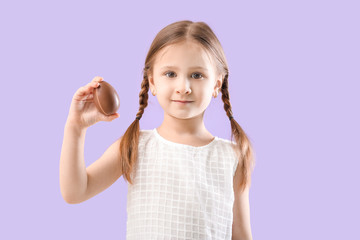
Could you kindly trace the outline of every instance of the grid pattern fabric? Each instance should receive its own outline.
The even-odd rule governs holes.
[[[127,206],[127,231],[126,240],[157,239],[231,239],[232,231],[234,194],[233,187],[233,177],[238,163],[236,155],[231,146],[231,141],[217,137],[207,145],[198,147],[172,142],[162,137],[155,128],[151,130],[140,130],[138,161],[132,176],[134,180],[133,185],[128,183]]]

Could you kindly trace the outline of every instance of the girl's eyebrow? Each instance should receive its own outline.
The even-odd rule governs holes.
[[[195,67],[190,67],[190,69],[201,69],[205,71],[208,71],[208,69],[200,66],[193,66]],[[160,69],[165,69],[170,68],[179,70],[179,68],[175,66],[165,66]]]

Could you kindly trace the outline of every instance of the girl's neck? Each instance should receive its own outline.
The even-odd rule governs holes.
[[[164,118],[164,120],[160,126],[156,129],[159,134],[164,138],[170,141],[178,143],[201,146],[211,142],[215,138],[206,128],[204,124],[202,116],[198,118],[186,119],[177,119],[173,117],[169,116]]]

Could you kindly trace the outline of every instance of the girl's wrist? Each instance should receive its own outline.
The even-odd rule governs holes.
[[[79,125],[79,121],[76,121],[71,119],[67,119],[67,121],[65,125],[65,130],[68,130],[78,132],[80,134],[84,132],[86,132],[87,128],[87,127],[84,126],[80,124]]]

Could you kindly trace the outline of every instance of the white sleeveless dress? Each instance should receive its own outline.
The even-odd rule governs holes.
[[[233,178],[238,162],[236,155],[231,146],[231,141],[217,137],[207,145],[198,147],[171,142],[159,135],[156,128],[149,130],[140,130],[138,163],[133,174],[134,185],[128,183],[127,206],[127,231],[126,240],[157,239],[231,239],[232,231],[234,194],[233,187]]]

